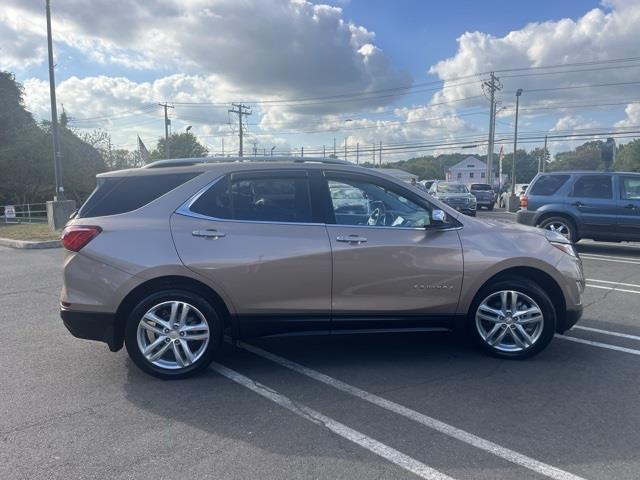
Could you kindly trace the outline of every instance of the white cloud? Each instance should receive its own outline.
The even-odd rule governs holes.
[[[635,127],[637,128],[640,124],[640,103],[633,103],[626,106],[625,110],[626,118],[616,123],[615,126],[624,128]]]

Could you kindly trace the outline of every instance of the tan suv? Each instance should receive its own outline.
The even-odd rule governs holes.
[[[224,163],[206,159],[165,160],[142,168],[99,174],[97,188],[65,228],[62,241],[66,251],[60,313],[68,329],[77,337],[103,341],[115,352],[125,344],[133,361],[144,371],[163,378],[182,378],[205,368],[220,347],[224,334],[237,338],[301,332],[420,330],[464,329],[488,352],[502,357],[525,358],[542,350],[556,333],[570,328],[581,317],[584,283],[581,262],[570,243],[558,233],[522,226],[468,218],[425,193],[384,173],[384,169],[368,169],[333,160],[290,158],[266,162],[255,159],[225,159]]]

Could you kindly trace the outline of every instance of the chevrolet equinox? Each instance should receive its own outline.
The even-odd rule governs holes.
[[[166,160],[140,168],[99,174],[96,189],[68,223],[61,238],[65,251],[61,316],[68,330],[77,337],[105,342],[113,352],[125,345],[132,360],[145,372],[163,378],[184,378],[205,368],[220,348],[225,334],[234,339],[290,333],[328,333],[341,331],[453,330],[466,332],[485,352],[504,358],[526,358],[543,350],[557,333],[571,328],[581,316],[585,283],[580,259],[566,237],[552,231],[467,217],[423,191],[384,174],[384,169],[369,169],[330,159],[284,158],[266,162],[259,158]]]

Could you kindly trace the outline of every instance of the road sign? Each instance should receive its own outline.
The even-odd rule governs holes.
[[[4,209],[5,218],[16,218],[16,214],[15,207],[13,206],[5,206]]]

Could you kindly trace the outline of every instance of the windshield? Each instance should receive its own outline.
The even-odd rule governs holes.
[[[439,183],[437,186],[437,193],[469,193],[468,189],[465,184],[447,183]]]
[[[486,184],[472,184],[470,187],[471,190],[482,191],[488,191],[492,190],[490,185]]]

